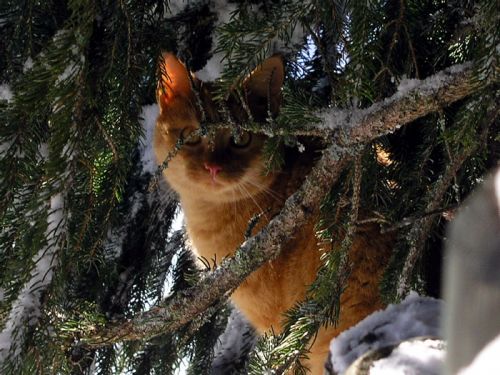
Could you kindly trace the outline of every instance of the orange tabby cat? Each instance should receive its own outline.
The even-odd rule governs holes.
[[[164,54],[161,69],[168,74],[160,82],[157,96],[160,112],[155,129],[154,148],[158,162],[163,162],[181,136],[186,142],[164,171],[164,175],[172,188],[178,193],[185,216],[187,232],[196,256],[219,262],[225,257],[231,256],[244,240],[249,221],[258,214],[264,213],[253,232],[259,231],[280,208],[287,197],[297,189],[312,163],[312,156],[306,152],[300,157],[288,152],[283,170],[266,174],[266,161],[262,154],[265,135],[244,133],[236,140],[229,129],[219,129],[212,138],[202,137],[193,132],[199,129],[202,117],[206,122],[219,122],[230,117],[234,123],[245,120],[247,115],[235,96],[228,99],[224,116],[215,108],[208,85],[191,76],[182,63],[173,54]],[[308,287],[315,279],[320,263],[320,247],[314,231],[315,222],[311,222],[298,229],[295,237],[285,244],[280,255],[249,276],[234,292],[231,299],[260,334],[273,329],[276,334],[282,329],[282,314],[304,298]],[[383,266],[389,252],[389,246],[372,227],[357,234],[349,254],[352,267],[347,289],[341,297],[340,324],[336,327],[322,328],[311,347],[308,360],[304,363],[312,374],[321,374],[328,354],[328,344],[333,337],[381,306],[378,296],[378,285]],[[270,111],[274,115],[278,113],[284,76],[283,60],[278,56],[273,56],[252,72],[243,83],[244,98],[255,121],[264,121]]]

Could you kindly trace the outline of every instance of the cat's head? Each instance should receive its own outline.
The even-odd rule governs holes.
[[[157,92],[157,99],[160,111],[155,130],[154,148],[158,163],[162,163],[175,147],[180,137],[185,142],[163,172],[171,186],[183,197],[192,197],[220,202],[228,202],[248,198],[266,190],[273,181],[274,175],[265,173],[266,168],[262,150],[266,137],[261,134],[242,132],[239,137],[233,137],[234,129],[228,128],[218,129],[208,136],[195,135],[200,128],[202,119],[210,123],[237,123],[247,120],[249,110],[254,120],[261,121],[268,117],[269,111],[274,115],[278,112],[281,99],[281,92],[284,76],[283,62],[280,56],[274,56],[266,60],[251,73],[243,82],[242,95],[230,95],[226,102],[216,106],[212,96],[210,84],[203,83],[191,74],[173,54],[167,53],[162,56],[160,64],[162,75]]]

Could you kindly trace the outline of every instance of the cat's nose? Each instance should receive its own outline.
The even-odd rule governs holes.
[[[222,169],[222,167],[218,165],[214,164],[210,164],[205,162],[204,164],[205,170],[206,168],[209,172],[213,180],[214,179],[217,175]]]

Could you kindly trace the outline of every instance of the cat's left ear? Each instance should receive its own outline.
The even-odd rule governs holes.
[[[192,95],[191,79],[190,74],[184,64],[172,53],[165,53],[160,57],[159,68],[161,77],[158,84],[157,95],[157,101],[160,107],[160,110],[163,111],[169,108],[174,98],[179,96],[188,98]]]
[[[270,57],[263,61],[263,63],[253,70],[249,76],[244,80],[243,85],[249,105],[253,112],[261,112],[270,109],[272,114],[275,115],[278,113],[281,102],[282,90],[284,79],[284,65],[282,56],[277,54]]]

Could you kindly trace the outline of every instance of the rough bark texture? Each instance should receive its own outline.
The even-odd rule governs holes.
[[[394,131],[401,126],[437,110],[474,92],[481,88],[473,81],[471,68],[467,66],[448,69],[422,81],[414,82],[411,89],[398,93],[381,103],[377,103],[365,110],[354,110],[347,118],[344,111],[345,126],[337,129],[320,127],[317,131],[306,132],[332,139],[332,143],[325,151],[299,190],[288,198],[280,214],[273,219],[266,228],[242,244],[235,257],[227,260],[195,286],[183,293],[168,300],[164,306],[154,308],[141,314],[132,320],[93,331],[84,333],[82,343],[92,348],[125,340],[147,339],[165,332],[172,331],[184,325],[203,312],[218,300],[227,296],[251,273],[265,262],[277,256],[280,250],[280,245],[293,235],[295,229],[308,220],[338,177],[341,171],[356,153],[356,145],[368,142],[380,136]],[[337,118],[337,110],[332,110],[322,115]]]

